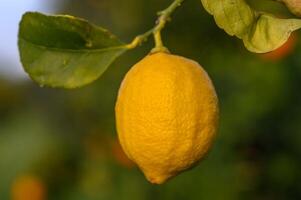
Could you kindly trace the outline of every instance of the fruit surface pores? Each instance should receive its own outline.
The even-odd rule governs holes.
[[[148,180],[153,183],[160,184],[182,171],[191,167],[204,157],[212,143],[216,132],[218,121],[218,100],[213,86],[209,77],[199,64],[186,58],[165,53],[156,53],[147,56],[142,60],[130,69],[123,81],[120,89],[116,105],[116,117],[117,129],[120,142],[127,156],[136,163],[143,172]]]

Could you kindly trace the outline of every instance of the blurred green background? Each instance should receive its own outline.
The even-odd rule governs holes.
[[[188,0],[176,12],[164,31],[163,36],[166,45],[173,53],[196,60],[207,70],[213,81],[220,99],[221,113],[220,128],[217,139],[208,157],[198,166],[159,186],[152,185],[146,181],[142,174],[124,155],[116,139],[114,112],[114,105],[121,80],[130,67],[147,54],[153,46],[152,40],[140,47],[127,53],[120,58],[94,83],[81,89],[69,90],[42,88],[27,78],[20,65],[16,46],[18,21],[26,10],[68,14],[85,18],[108,29],[125,41],[129,42],[137,35],[144,32],[153,26],[157,12],[170,4],[171,0],[48,0],[39,1],[32,0],[24,2],[15,0],[2,0],[0,8],[1,13],[0,96],[0,200],[7,200],[164,200],[266,200],[301,199],[301,49],[300,32],[295,34],[293,44],[274,56],[265,56],[251,53],[245,50],[241,41],[229,36],[217,27],[212,17],[205,12],[199,0]],[[279,4],[268,1],[253,1],[248,2],[259,9],[268,10],[280,16],[289,16],[287,10]],[[15,197],[19,192],[23,199]],[[40,197],[34,197],[35,193],[41,193]]]

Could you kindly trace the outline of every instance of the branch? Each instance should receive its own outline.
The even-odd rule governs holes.
[[[176,10],[176,8],[180,6],[184,0],[174,0],[174,2],[168,7],[164,10],[159,12],[158,15],[159,16],[157,20],[156,25],[151,29],[143,34],[136,36],[132,42],[125,47],[128,49],[134,49],[148,39],[149,36],[153,34],[154,35],[155,45],[156,45],[152,52],[163,51],[168,51],[166,47],[164,47],[161,37],[161,32],[163,28],[164,28],[166,24],[170,19],[171,14]]]

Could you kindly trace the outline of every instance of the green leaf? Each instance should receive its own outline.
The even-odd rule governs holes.
[[[21,61],[25,70],[30,76],[35,81],[42,85],[53,87],[74,88],[83,86],[97,79],[115,59],[127,50],[124,44],[106,30],[89,23],[85,20],[65,15],[61,15],[49,16],[34,12],[29,12],[24,14],[20,23],[18,43],[20,53]]]
[[[257,53],[264,53],[275,50],[284,44],[287,40],[292,32],[296,30],[301,28],[301,19],[281,19],[266,13],[260,13],[254,10],[247,4],[245,0],[201,0],[203,5],[208,12],[213,15],[216,22],[218,26],[226,31],[229,35],[238,37],[238,38],[242,39],[245,45],[248,50]]]

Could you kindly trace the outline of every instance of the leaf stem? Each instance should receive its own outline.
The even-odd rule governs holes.
[[[163,51],[168,52],[168,50],[163,44],[161,36],[161,32],[162,30],[165,26],[168,21],[170,21],[170,17],[173,12],[174,12],[176,8],[180,6],[184,0],[174,0],[174,2],[168,7],[165,10],[158,12],[158,16],[159,16],[156,22],[156,25],[151,29],[143,34],[136,36],[132,42],[126,45],[127,50],[128,49],[134,49],[148,39],[149,36],[153,34],[155,42],[155,46],[153,50],[150,52],[154,52]]]

